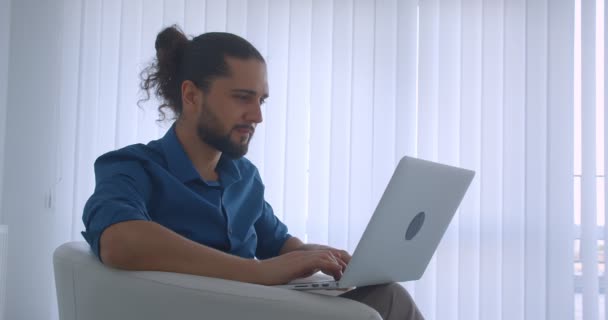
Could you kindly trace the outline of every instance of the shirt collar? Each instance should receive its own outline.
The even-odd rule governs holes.
[[[193,163],[187,155],[175,132],[175,125],[174,123],[161,140],[161,144],[166,158],[169,171],[179,180],[183,183],[198,179],[206,183],[200,176],[194,167]],[[221,184],[224,188],[241,179],[240,171],[236,165],[235,161],[222,154],[218,163],[216,170],[220,178]]]
[[[218,162],[216,171],[218,172],[220,179],[221,184],[223,187],[227,187],[241,179],[241,175],[235,160],[229,158],[223,154]]]

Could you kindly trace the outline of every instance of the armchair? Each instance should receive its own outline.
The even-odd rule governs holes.
[[[370,307],[349,299],[213,278],[178,273],[143,271],[125,271],[107,267],[94,256],[86,242],[69,242],[58,247],[54,253],[53,260],[58,302],[59,316],[61,320],[141,319],[152,320],[169,319],[173,320],[192,319],[280,319],[287,318],[291,320],[316,319],[381,319],[380,315]]]

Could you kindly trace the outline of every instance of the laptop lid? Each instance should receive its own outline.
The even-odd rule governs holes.
[[[447,228],[462,200],[475,174],[473,171],[403,156],[394,172],[353,254],[352,259],[338,285],[343,288],[415,280],[421,278]]]

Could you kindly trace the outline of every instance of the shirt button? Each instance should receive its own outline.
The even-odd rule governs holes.
[[[232,233],[232,229],[230,228],[228,228],[228,235],[231,235]]]

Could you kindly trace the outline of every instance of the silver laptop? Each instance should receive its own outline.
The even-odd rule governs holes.
[[[279,287],[300,290],[335,289],[416,280],[421,278],[450,222],[461,202],[475,174],[473,171],[408,157],[403,157],[396,168],[362,236],[340,281],[333,281],[332,277],[315,275],[305,279],[298,279]]]

